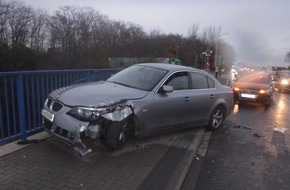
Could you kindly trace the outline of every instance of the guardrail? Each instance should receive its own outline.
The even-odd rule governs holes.
[[[46,97],[52,90],[75,83],[89,82],[90,81],[104,80],[121,70],[119,69],[88,69],[86,70],[64,70],[42,71],[7,72],[0,72],[0,144],[19,139],[23,142],[27,142],[27,136],[31,134],[36,133],[42,130],[42,126],[41,110]]]

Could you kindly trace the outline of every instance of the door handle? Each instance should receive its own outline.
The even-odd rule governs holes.
[[[215,97],[215,95],[211,94],[210,97],[210,99],[214,99]]]
[[[190,99],[190,97],[186,97],[185,96],[184,101],[189,101]]]

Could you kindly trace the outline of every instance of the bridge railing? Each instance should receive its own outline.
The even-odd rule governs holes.
[[[5,72],[0,72],[0,144],[19,139],[23,142],[27,141],[27,136],[31,134],[36,133],[42,130],[42,125],[41,110],[46,97],[53,90],[58,88],[76,83],[88,82],[90,81],[105,80],[120,70],[121,69],[88,69],[84,70],[64,70],[42,71]]]

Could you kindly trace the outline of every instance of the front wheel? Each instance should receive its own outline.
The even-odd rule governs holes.
[[[216,107],[212,114],[209,122],[208,127],[209,130],[214,130],[212,131],[219,129],[222,124],[225,118],[225,114],[224,111],[221,106]]]
[[[117,150],[123,148],[128,139],[131,134],[131,132],[128,119],[125,119],[125,121],[116,122],[112,122],[107,128],[105,132],[105,136],[104,143],[105,147],[109,150]]]

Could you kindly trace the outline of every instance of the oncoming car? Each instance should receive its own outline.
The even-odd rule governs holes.
[[[49,94],[44,104],[42,111],[44,129],[51,134],[72,146],[82,155],[84,155],[92,150],[92,140],[96,144],[100,143],[110,150],[114,150],[122,148],[131,135],[141,137],[153,134],[192,127],[201,126],[207,126],[210,130],[215,130],[219,128],[226,117],[232,112],[233,106],[233,92],[230,87],[222,85],[211,75],[206,72],[196,69],[184,66],[158,63],[146,63],[134,65],[119,72],[105,81],[100,81],[87,83],[64,87],[54,91]]]
[[[278,71],[274,76],[274,86],[279,92],[286,91],[290,91],[290,71],[286,70],[282,70],[284,71]]]
[[[252,73],[244,76],[240,78],[237,82],[233,83],[234,97],[235,103],[244,102],[252,102],[264,104],[265,106],[269,106],[272,102],[273,98],[273,87],[272,80],[269,74],[265,72],[259,72],[257,73]]]
[[[231,77],[232,81],[237,81],[239,79],[241,72],[241,68],[237,66],[232,66],[231,71]]]

